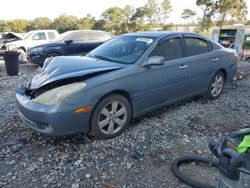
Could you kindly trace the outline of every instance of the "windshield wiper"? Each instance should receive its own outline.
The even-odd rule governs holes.
[[[92,57],[106,61],[112,61],[110,62],[114,61],[104,56],[99,55],[95,55]]]

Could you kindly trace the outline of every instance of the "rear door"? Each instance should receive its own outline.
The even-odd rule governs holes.
[[[186,92],[191,95],[197,93],[206,91],[212,75],[217,67],[216,64],[218,64],[220,60],[220,58],[216,52],[215,53],[214,48],[212,44],[204,38],[192,35],[185,35],[184,37],[185,47],[186,45],[185,51],[186,55],[185,59],[186,59],[187,70],[187,74],[190,75],[187,79],[187,83]]]

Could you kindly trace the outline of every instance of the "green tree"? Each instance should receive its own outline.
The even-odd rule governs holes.
[[[126,5],[123,10],[124,20],[122,24],[122,33],[125,33],[133,31],[132,24],[131,25],[131,20],[134,14],[134,8],[132,6],[128,5]]]
[[[162,13],[163,17],[163,25],[167,24],[166,23],[166,19],[170,16],[169,15],[172,10],[172,6],[170,0],[164,0],[161,4]]]
[[[45,17],[39,17],[32,21],[31,22],[29,30],[33,30],[44,29],[50,29],[52,22],[49,18]]]
[[[79,29],[91,29],[94,25],[96,21],[94,17],[93,17],[89,14],[87,14],[87,16],[83,18],[79,19],[78,26]]]
[[[78,29],[78,21],[77,17],[70,15],[62,14],[64,15],[62,15],[55,19],[53,23],[52,22],[52,27],[58,31],[60,33],[62,33],[70,30],[74,30]]]
[[[6,23],[6,27],[8,31],[23,33],[21,32],[27,32],[29,28],[30,24],[30,22],[26,20],[20,19],[14,19],[16,20],[7,21]]]
[[[215,5],[213,0],[196,0],[196,5],[201,9],[203,13],[202,18],[199,19],[199,31],[205,31],[206,29],[207,33],[213,24],[212,19],[212,18],[214,15],[216,8],[215,10]]]
[[[148,0],[148,3],[146,4],[144,9],[145,13],[147,16],[151,25],[153,26],[154,30],[155,30],[157,22],[159,21],[157,20],[159,7],[158,3],[158,0]]]
[[[92,29],[95,30],[100,30],[105,31],[105,29],[106,21],[102,19],[100,19],[96,21],[93,25]]]
[[[141,7],[137,8],[134,14],[131,19],[131,25],[132,29],[134,32],[137,31],[145,31],[146,29],[145,19],[146,17],[146,12],[145,7]]]
[[[189,19],[192,23],[196,22],[194,21],[194,17],[195,17],[197,13],[196,12],[191,10],[192,9],[184,9],[181,15],[181,18],[187,20]]]
[[[245,0],[233,0],[235,1],[229,0],[217,0],[215,4],[215,7],[219,16],[219,20],[217,24],[221,29],[225,23],[227,16],[230,16],[231,18],[235,18],[239,21],[244,21],[246,20],[247,10],[247,6]]]
[[[174,29],[174,24],[172,23],[168,23],[170,24],[166,24],[163,26],[163,30],[166,31],[173,31]]]
[[[4,32],[11,31],[11,30],[9,27],[8,29],[7,22],[4,20],[0,20],[0,32]]]
[[[105,26],[105,30],[111,31],[112,32],[116,34],[119,34],[121,32],[121,28],[124,18],[123,13],[123,9],[122,9],[118,7],[112,7],[108,9],[102,14],[103,21],[104,19],[106,23]]]

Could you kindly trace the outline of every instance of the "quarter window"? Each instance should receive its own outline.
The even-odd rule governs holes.
[[[165,61],[167,61],[182,58],[183,56],[183,52],[182,48],[181,39],[179,38],[174,38],[166,41],[160,45],[156,46],[154,50],[151,52],[150,57],[153,56],[161,56],[165,58]]]
[[[184,39],[186,44],[188,56],[192,56],[201,54],[209,52],[211,47],[209,49],[208,43],[204,40],[196,38],[186,38]]]

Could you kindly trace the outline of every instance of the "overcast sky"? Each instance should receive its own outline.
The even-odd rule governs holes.
[[[100,18],[101,13],[110,7],[115,6],[123,7],[128,4],[136,8],[144,5],[148,0],[2,0],[0,3],[0,19],[8,20],[15,19],[33,19],[37,17],[48,17],[53,19],[64,13],[77,16],[78,18],[86,16],[89,13],[97,18]],[[185,21],[181,19],[181,14],[183,9],[188,8],[194,10],[199,14],[201,14],[200,10],[195,4],[196,0],[171,0],[173,10],[168,21],[174,23],[181,23]],[[248,14],[247,18],[250,19],[250,0],[246,0],[249,8]]]

